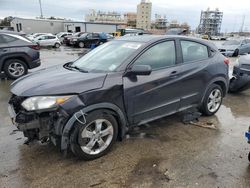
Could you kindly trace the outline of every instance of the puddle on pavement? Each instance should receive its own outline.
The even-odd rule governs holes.
[[[159,138],[159,134],[153,133],[149,133],[153,131],[151,128],[152,126],[149,124],[145,124],[137,127],[132,128],[126,135],[126,139],[157,139]]]

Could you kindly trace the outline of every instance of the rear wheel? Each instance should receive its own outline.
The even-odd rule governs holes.
[[[11,60],[7,60],[4,65],[4,71],[8,78],[12,79],[16,79],[27,74],[28,70],[28,68],[26,64],[22,61],[18,59],[9,59]]]
[[[82,42],[79,42],[79,46],[80,48],[84,48],[85,46],[86,45]]]
[[[60,44],[59,43],[55,43],[54,47],[57,48],[61,47],[60,46]]]
[[[118,125],[116,119],[111,115],[102,110],[98,110],[90,113],[86,117],[86,122],[84,125],[79,122],[76,122],[74,129],[71,134],[70,139],[70,147],[73,153],[78,157],[85,160],[90,160],[95,159],[104,155],[110,150],[117,138],[118,132]],[[78,119],[82,122],[84,120]]]
[[[206,93],[204,99],[202,103],[201,110],[202,114],[207,116],[211,116],[215,114],[219,109],[222,103],[223,95],[223,94],[222,90],[220,86],[216,84],[212,84]]]

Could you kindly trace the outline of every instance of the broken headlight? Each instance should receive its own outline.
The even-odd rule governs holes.
[[[63,103],[73,96],[38,96],[36,97],[32,97],[28,98],[22,102],[22,106],[28,111],[41,110],[53,108],[57,107],[58,105]]]

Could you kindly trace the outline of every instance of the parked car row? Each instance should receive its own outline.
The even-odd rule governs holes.
[[[228,40],[223,43],[222,44],[222,45],[218,47],[220,52],[224,55],[230,57],[237,57],[239,55],[249,54],[250,52],[250,39],[238,38],[240,39],[234,38]]]
[[[69,36],[65,36],[63,42],[68,46],[81,47],[79,48],[87,47],[91,47],[91,45],[98,46],[114,38],[112,35],[102,32],[86,33],[88,32],[79,32]]]

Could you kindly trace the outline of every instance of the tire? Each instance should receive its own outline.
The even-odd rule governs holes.
[[[90,113],[86,115],[86,122],[84,125],[77,121],[75,124],[70,136],[70,146],[72,153],[81,159],[88,160],[92,160],[100,157],[108,153],[112,146],[115,142],[117,138],[118,132],[118,125],[116,119],[105,110],[98,110]],[[79,118],[80,121],[83,121],[83,118]],[[100,123],[99,129],[97,128]],[[105,136],[101,134],[107,135]]]
[[[4,64],[4,71],[8,78],[12,79],[16,79],[21,77],[27,74],[28,72],[28,68],[25,62],[22,61],[18,59],[11,59],[7,60]]]
[[[248,157],[249,163],[250,161],[250,153],[249,151]]]
[[[80,48],[84,48],[85,46],[84,42],[79,42],[79,44],[78,44]]]
[[[238,57],[239,53],[239,49],[236,49],[233,55],[233,57]]]
[[[60,44],[59,43],[55,43],[54,47],[57,48],[61,47],[60,46]]]
[[[222,90],[220,86],[216,84],[212,84],[207,91],[205,95],[202,103],[201,106],[200,110],[203,115],[210,116],[214,115],[219,109],[222,103],[223,98],[223,94]],[[218,97],[215,96],[219,95],[218,96]]]

